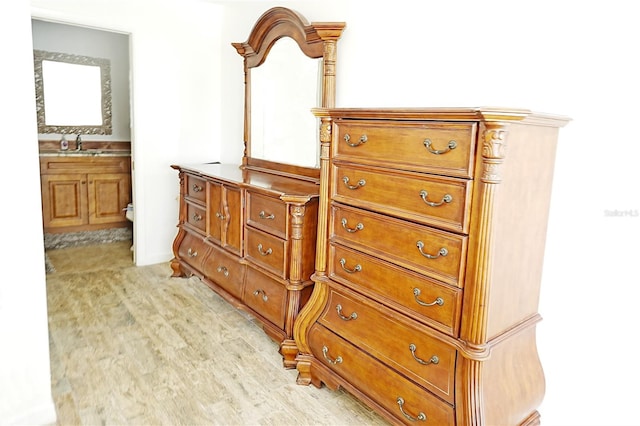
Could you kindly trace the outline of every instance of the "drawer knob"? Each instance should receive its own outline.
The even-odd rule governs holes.
[[[197,251],[193,251],[192,248],[189,248],[187,253],[189,257],[194,258],[195,256],[196,258],[198,254]]]
[[[367,138],[366,134],[360,137],[358,142],[354,143],[350,142],[351,138],[351,136],[347,133],[346,133],[343,138],[347,144],[348,145],[352,147],[357,147],[367,142],[368,138]]]
[[[419,194],[423,201],[428,205],[432,207],[437,207],[442,205],[445,203],[450,203],[453,199],[451,195],[446,193],[440,202],[427,201],[428,193],[426,190],[421,190]]]
[[[424,413],[420,412],[417,417],[414,417],[405,412],[403,407],[405,402],[403,398],[402,397],[398,397],[397,399],[397,403],[399,406],[401,412],[404,416],[406,418],[411,421],[426,421],[427,419],[426,415]]]
[[[273,214],[267,215],[264,210],[262,211],[260,211],[259,216],[261,219],[270,220],[268,219],[272,220],[275,219],[275,215]]]
[[[263,251],[263,247],[262,244],[258,244],[257,248],[260,255],[265,256],[272,254],[272,249],[270,248],[265,251]]]
[[[349,177],[345,176],[342,180],[348,189],[353,190],[359,189],[361,187],[365,186],[366,182],[364,179],[360,179],[355,185],[350,185],[349,182],[350,181]]]
[[[434,355],[427,361],[425,361],[416,356],[415,352],[417,348],[415,344],[411,343],[409,346],[409,350],[410,350],[414,359],[419,363],[423,365],[438,364],[439,362],[439,358],[435,355]]]
[[[193,191],[197,193],[202,191],[203,189],[203,187],[196,184],[193,184],[192,189]]]
[[[356,266],[352,269],[350,269],[345,266],[346,264],[346,260],[343,258],[341,258],[340,261],[341,267],[342,265],[343,270],[350,274],[358,272],[362,270],[362,268],[360,264],[356,264]]]
[[[426,253],[423,252],[424,244],[422,241],[417,241],[416,245],[420,253],[425,257],[429,259],[435,259],[441,256],[443,257],[448,255],[448,250],[445,248],[441,248],[437,254],[433,255]]]
[[[227,267],[223,266],[219,266],[217,269],[218,274],[219,273],[221,273],[226,277],[230,276],[229,275],[229,272]]]
[[[253,292],[254,297],[255,296],[259,296],[262,295],[261,297],[264,302],[267,302],[268,300],[268,296],[267,296],[265,291],[261,289],[258,289]]]
[[[194,213],[192,217],[195,222],[197,222],[201,220],[202,220],[202,216],[196,213]]]
[[[361,223],[358,223],[355,228],[351,228],[347,227],[347,220],[348,219],[344,218],[341,221],[341,223],[343,227],[346,231],[350,233],[354,233],[363,229],[364,227],[365,226]]]
[[[446,149],[438,150],[432,148],[432,141],[429,139],[425,139],[423,143],[427,150],[431,153],[435,155],[440,155],[449,152],[457,147],[457,144],[455,140],[451,140],[448,144]]]
[[[216,217],[220,219],[220,220],[224,220],[225,218],[225,216],[219,212],[216,212]]]
[[[341,304],[337,304],[336,306],[336,310],[338,314],[338,315],[342,320],[347,321],[353,320],[357,319],[358,316],[356,312],[351,313],[349,316],[346,316],[342,314],[342,308]]]
[[[330,364],[335,365],[339,364],[343,362],[343,360],[341,356],[339,356],[333,360],[329,358],[328,353],[328,348],[325,346],[323,346],[322,351],[323,351],[323,355],[324,357]]]
[[[442,306],[444,304],[444,300],[442,298],[438,297],[434,302],[428,303],[422,301],[417,298],[421,295],[421,290],[417,288],[414,288],[413,291],[414,297],[416,301],[419,305],[428,307],[438,305],[438,306]]]

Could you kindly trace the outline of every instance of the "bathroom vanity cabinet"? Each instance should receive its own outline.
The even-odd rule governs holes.
[[[123,211],[131,201],[131,178],[130,155],[125,153],[96,155],[74,152],[59,154],[40,154],[42,202],[44,231],[48,233],[54,233],[88,231],[127,226],[128,222]]]

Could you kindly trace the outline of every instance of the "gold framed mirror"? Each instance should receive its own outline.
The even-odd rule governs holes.
[[[112,135],[111,87],[110,60],[63,53],[34,50],[34,69],[38,133],[81,134]]]
[[[293,10],[281,7],[275,7],[267,11],[258,19],[246,42],[231,44],[244,59],[245,98],[244,103],[244,151],[242,167],[250,170],[275,171],[313,180],[319,179],[319,143],[317,138],[318,126],[310,109],[316,107],[335,107],[335,78],[337,43],[345,26],[345,22],[320,22],[308,23],[305,18]]]

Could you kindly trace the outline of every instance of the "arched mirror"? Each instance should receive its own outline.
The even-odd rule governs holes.
[[[245,93],[244,144],[243,167],[247,169],[284,172],[313,180],[319,177],[319,147],[317,122],[310,110],[315,107],[335,107],[335,76],[336,44],[345,26],[343,22],[308,23],[300,14],[287,8],[277,7],[266,11],[255,24],[247,41],[233,44],[240,55],[244,57]]]

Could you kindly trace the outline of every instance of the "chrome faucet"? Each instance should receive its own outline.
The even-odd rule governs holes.
[[[81,151],[82,149],[82,143],[81,136],[79,133],[76,138],[76,151]]]

